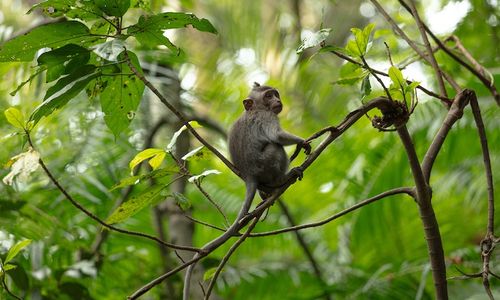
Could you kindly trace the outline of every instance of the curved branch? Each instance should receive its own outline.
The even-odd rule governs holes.
[[[406,194],[414,198],[415,198],[414,192],[413,188],[407,187],[401,187],[399,188],[392,189],[372,197],[364,200],[325,219],[321,221],[305,224],[290,227],[271,231],[256,233],[251,234],[250,237],[260,237],[279,234],[293,231],[297,231],[309,228],[312,228],[324,225],[328,223],[360,208],[376,201],[384,198],[390,196],[400,194]]]

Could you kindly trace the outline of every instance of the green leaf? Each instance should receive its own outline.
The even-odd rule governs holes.
[[[82,23],[75,21],[62,21],[64,22],[51,23],[37,27],[22,35],[16,37],[4,43],[0,48],[0,62],[25,61],[31,61],[38,50],[42,48],[55,48],[69,44],[77,44],[83,46],[87,45],[100,38],[90,35],[89,29]]]
[[[143,82],[136,76],[133,73],[129,66],[125,62],[118,65],[118,74],[106,77],[104,81],[104,89],[100,95],[101,108],[105,115],[104,119],[107,126],[113,133],[117,137],[130,123],[135,117],[136,111],[142,97],[145,86]],[[135,54],[131,52],[127,52],[129,57],[136,70],[142,74],[142,70]],[[120,61],[124,60],[124,53],[117,56]]]
[[[215,274],[217,270],[217,267],[212,267],[214,268],[211,268],[206,271],[205,272],[203,276],[203,280],[206,281],[212,278]]]
[[[171,168],[166,168],[158,169],[146,174],[133,176],[122,179],[119,183],[113,186],[110,190],[111,191],[116,189],[126,187],[124,186],[134,185],[148,179],[161,178],[178,172],[178,169],[175,167],[169,167]]]
[[[29,120],[34,122],[35,125],[42,117],[49,115],[57,109],[60,109],[81,92],[87,85],[92,80],[100,75],[100,73],[96,72],[96,67],[92,65],[86,65],[68,75],[62,78],[54,85],[47,90],[44,100],[33,112]]]
[[[370,73],[359,66],[359,65],[348,62],[348,63],[344,64],[340,69],[340,78],[336,81],[333,82],[333,84],[346,85],[353,85],[355,84],[366,77],[366,76]]]
[[[144,46],[153,48],[159,45],[166,45],[171,51],[178,52],[178,48],[167,38],[163,35],[163,31],[170,29],[183,28],[189,25],[200,31],[208,32],[216,34],[218,32],[209,21],[205,19],[198,19],[194,14],[175,12],[170,12],[147,16],[140,16],[138,23],[132,26],[127,30],[127,34],[134,36]]]
[[[40,66],[45,66],[47,69],[47,75],[46,82],[50,82],[65,74],[69,74],[86,65],[90,58],[90,51],[83,47],[73,44],[69,44],[57,49],[44,53],[38,57],[37,61]]]
[[[404,88],[406,85],[407,84],[406,81],[403,76],[401,71],[396,67],[395,66],[391,66],[389,70],[388,74],[391,80],[394,85],[400,88]]]
[[[2,266],[3,271],[6,272],[10,270],[14,269],[18,266],[10,264],[6,264]],[[2,274],[1,272],[0,275]]]
[[[6,109],[4,113],[6,118],[9,123],[15,127],[20,129],[24,129],[25,124],[25,120],[24,116],[17,108],[11,107],[7,109]]]
[[[345,48],[346,52],[353,57],[360,57],[366,55],[366,54],[370,47],[371,34],[374,28],[374,24],[369,24],[362,30],[358,28],[351,28],[351,32],[354,34],[354,39],[349,40]]]
[[[134,168],[143,161],[147,159],[153,158],[157,156],[160,156],[162,161],[165,156],[165,150],[158,148],[149,148],[140,152],[130,161],[129,166],[129,167],[132,172]]]
[[[183,211],[185,211],[191,207],[191,203],[189,199],[185,197],[182,193],[175,192],[174,191],[173,196],[176,202]]]
[[[121,17],[122,16],[126,13],[130,6],[130,0],[96,0],[95,3],[99,9],[100,9],[104,12],[109,16]]]
[[[129,218],[134,215],[157,199],[162,196],[162,192],[166,187],[163,185],[155,185],[145,191],[139,195],[131,197],[130,199],[122,204],[107,218],[106,223],[113,224],[121,222]]]
[[[361,92],[362,98],[366,98],[365,97],[370,95],[371,91],[372,91],[370,82],[369,78],[370,76],[368,75],[363,79],[360,90],[361,90]]]
[[[6,264],[12,260],[22,249],[28,246],[31,242],[32,241],[28,239],[18,242],[17,244],[10,248],[5,259],[4,264]]]
[[[55,18],[59,18],[65,16],[71,19],[80,19],[85,21],[96,20],[100,18],[102,14],[101,10],[95,5],[94,1],[87,1],[65,0],[46,0],[33,6],[28,12],[28,14],[32,13],[35,10],[40,9],[42,13],[50,17]]]
[[[316,32],[310,36],[304,39],[301,44],[296,51],[298,55],[307,49],[317,46],[324,42],[331,32],[333,30],[330,28],[325,28]]]

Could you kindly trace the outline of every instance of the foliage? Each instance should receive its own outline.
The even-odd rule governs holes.
[[[157,235],[151,221],[151,209],[164,199],[172,199],[186,213],[193,211],[193,218],[224,227],[222,216],[195,186],[199,183],[232,221],[240,208],[244,185],[205,147],[194,141],[184,159],[189,159],[189,172],[185,174],[170,155],[187,126],[175,125],[173,130],[157,135],[153,146],[145,142],[159,113],[167,108],[155,106],[134,70],[150,79],[157,88],[173,80],[159,75],[166,66],[181,75],[181,106],[186,115],[214,118],[226,129],[242,110],[241,102],[253,80],[279,87],[285,106],[281,118],[283,127],[305,137],[324,127],[338,124],[349,112],[385,92],[369,68],[382,70],[389,75],[383,81],[393,99],[410,106],[420,100],[408,123],[419,159],[423,157],[447,111],[440,103],[418,90],[419,85],[437,91],[432,68],[418,61],[407,66],[411,49],[376,16],[358,18],[358,3],[322,1],[302,7],[302,18],[285,2],[269,4],[258,1],[181,1],[184,8],[196,13],[160,12],[161,1],[112,1],[50,0],[34,5],[23,18],[10,1],[0,4],[6,20],[0,24],[0,73],[4,79],[0,82],[1,138],[0,161],[6,166],[2,178],[17,168],[10,185],[0,186],[0,255],[4,277],[12,293],[28,299],[36,293],[47,299],[122,299],[164,271],[157,243],[106,231],[110,236],[98,250],[92,247],[103,228],[71,205],[38,167],[38,154],[66,190],[92,213],[121,228]],[[236,251],[218,280],[217,292],[223,299],[274,299],[320,298],[326,290],[339,299],[432,299],[433,291],[424,237],[415,203],[407,196],[392,196],[320,227],[301,231],[321,269],[325,283],[319,282],[293,233],[249,239]],[[371,112],[334,143],[305,172],[304,179],[291,187],[282,197],[298,224],[321,220],[363,199],[393,187],[414,185],[403,148],[395,134],[377,131],[370,125]],[[460,276],[458,269],[471,274],[481,268],[479,242],[485,234],[487,195],[481,152],[472,114],[469,109],[448,136],[432,171],[433,203],[440,226],[449,276]],[[472,7],[455,31],[469,51],[490,69],[498,87],[498,53],[489,37],[476,32],[493,32],[499,28],[486,22],[496,9],[485,10],[481,1],[471,1]],[[493,170],[500,169],[498,148],[494,142],[500,138],[498,110],[482,83],[440,52],[435,56],[461,85],[477,91],[491,149]],[[449,281],[450,299],[468,299],[485,295],[479,280]],[[290,226],[276,204],[254,231],[259,232]],[[224,138],[211,126],[189,123],[218,149],[225,150]],[[231,245],[224,245],[201,263],[206,268],[205,281],[213,278],[216,267]],[[197,224],[193,244],[200,246],[220,235],[217,230]],[[8,25],[17,32],[42,15],[59,21],[34,27],[8,41]],[[391,11],[413,37],[419,33],[410,15]],[[190,179],[185,193],[172,192],[171,187],[180,175]],[[151,297],[166,298],[162,287],[151,290]],[[26,131],[31,135],[37,151],[27,149]],[[353,60],[345,62],[332,55],[335,51]],[[33,154],[28,165],[19,163],[29,152]],[[181,286],[181,278],[171,278],[175,290]],[[493,292],[498,294],[498,281],[491,280]],[[384,42],[390,47],[392,63],[388,59]],[[177,122],[175,116],[167,115],[168,123]],[[313,33],[303,40],[300,31]],[[400,9],[393,3],[387,3],[388,9]],[[0,290],[0,298],[9,297],[5,290]],[[355,13],[340,13],[351,6]],[[306,158],[301,153],[293,165]],[[491,261],[500,261],[496,250]],[[342,24],[354,29],[342,31]],[[169,256],[178,264],[174,252]],[[500,186],[495,174],[494,186]],[[147,163],[153,170],[145,171]]]

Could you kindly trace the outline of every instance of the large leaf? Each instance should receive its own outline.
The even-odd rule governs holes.
[[[38,106],[32,114],[30,118],[36,124],[42,117],[50,115],[54,110],[62,108],[65,105],[85,88],[90,81],[100,75],[100,72],[96,71],[96,67],[92,65],[86,65],[65,77],[61,78],[55,85],[48,89],[44,98],[44,102]]]
[[[0,48],[0,62],[23,61],[31,61],[38,50],[44,48],[55,48],[69,44],[87,45],[98,38],[94,36],[90,35],[89,29],[82,23],[75,21],[65,21],[61,22],[48,24],[37,27],[30,31],[20,36],[18,36],[4,43]]]
[[[106,76],[104,89],[101,93],[100,98],[101,108],[105,115],[104,118],[106,124],[116,137],[126,128],[134,118],[144,90],[144,84],[139,78],[134,75],[132,71],[126,63],[120,63],[120,73],[114,76]],[[135,53],[127,52],[135,68],[142,73],[142,71]],[[124,54],[118,55],[118,60],[124,60]]]
[[[87,21],[94,20],[100,18],[102,14],[101,10],[95,5],[95,1],[75,0],[46,0],[33,6],[28,12],[28,14],[33,12],[34,10],[39,9],[46,15],[53,18],[58,18],[64,16],[73,19],[79,19]]]
[[[155,47],[159,45],[164,45],[173,51],[178,51],[177,47],[167,38],[163,34],[164,31],[170,29],[183,28],[189,25],[200,31],[213,33],[217,33],[217,31],[207,19],[198,19],[194,14],[175,12],[170,12],[149,16],[140,16],[138,23],[130,27],[127,32],[128,34],[133,36],[142,44],[147,47]]]
[[[47,68],[47,75],[46,82],[50,82],[65,74],[68,74],[76,71],[87,63],[90,58],[90,51],[83,47],[73,44],[69,44],[48,52],[44,53],[38,57],[37,61],[39,65]]]
[[[162,196],[162,192],[166,187],[163,185],[157,185],[147,189],[146,191],[139,195],[132,197],[121,205],[110,215],[106,221],[109,224],[113,224],[124,221],[126,219],[134,215],[157,199]]]
[[[130,6],[130,0],[96,0],[95,3],[99,8],[109,16],[121,17],[122,16],[126,13]]]

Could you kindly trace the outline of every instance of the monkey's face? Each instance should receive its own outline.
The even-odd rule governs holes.
[[[283,106],[278,91],[274,89],[270,90],[269,90],[264,93],[263,98],[265,104],[270,110],[276,114],[279,114],[282,110]]]

